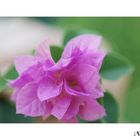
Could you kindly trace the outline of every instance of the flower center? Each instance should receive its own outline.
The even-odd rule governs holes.
[[[78,85],[76,80],[69,79],[68,81],[67,79],[68,85],[72,88],[76,88]]]

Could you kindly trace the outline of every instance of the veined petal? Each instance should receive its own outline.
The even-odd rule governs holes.
[[[81,107],[78,114],[81,119],[88,121],[92,121],[97,120],[105,116],[105,114],[106,114],[104,109],[96,100],[90,99],[89,100],[88,99],[82,107],[81,105]]]
[[[52,62],[50,63],[54,63],[54,62],[51,56],[49,44],[50,44],[48,40],[46,40],[42,42],[36,50],[36,56],[38,56],[39,57],[41,61],[48,60]]]
[[[77,64],[79,65],[75,65],[70,71],[70,73],[69,71],[71,78],[72,76],[77,79],[79,84],[82,86],[86,93],[91,93],[91,95],[94,91],[96,86],[99,81],[99,75],[98,70],[94,67],[90,65],[86,64]]]
[[[87,64],[91,65],[95,67],[99,70],[102,64],[104,58],[106,54],[105,52],[101,51],[95,51],[93,52],[86,53],[82,55],[81,54],[78,58],[77,56],[77,63],[80,64]]]
[[[46,112],[50,113],[51,109],[51,105],[45,102],[40,102],[40,101],[37,97],[37,85],[33,83],[30,83],[26,85],[18,92],[18,94],[16,102],[16,107],[17,113],[24,114],[28,116],[40,116],[45,114],[46,116]]]
[[[37,91],[38,99],[39,97],[40,101],[44,101],[55,97],[59,95],[61,92],[63,84],[62,82],[58,84],[55,80],[50,78],[51,77],[46,77],[48,78],[45,78],[40,82],[39,87]]]
[[[24,55],[26,56],[22,56],[16,57],[16,58],[14,62],[15,62],[15,66],[18,73],[21,74],[25,71],[27,70],[32,66],[37,64],[38,63],[38,59],[36,57],[28,55]]]
[[[73,53],[74,55],[76,50],[77,52],[77,47],[80,51],[84,52],[83,51],[86,53],[87,52],[98,50],[97,49],[99,46],[101,42],[101,37],[96,35],[86,34],[88,35],[81,35],[77,37],[76,37],[68,42],[66,46],[62,55],[63,58],[67,58],[72,57]]]
[[[66,67],[71,63],[72,59],[73,58],[66,58],[68,59],[61,58],[55,65],[47,69],[49,71],[54,71],[52,72],[58,71],[64,68],[65,67]]]
[[[20,75],[16,80],[11,80],[9,83],[10,86],[16,88],[20,88],[24,86],[26,84],[32,81],[33,80],[31,76],[28,74],[24,74]]]
[[[95,99],[97,99],[104,96],[104,94],[103,89],[102,89],[100,84],[98,83],[96,87],[95,86],[94,91],[92,95],[94,96],[91,96]]]
[[[79,109],[81,102],[79,98],[73,97],[70,105],[62,119],[62,120],[67,121],[71,120],[70,121],[70,123],[73,119],[74,118],[75,118],[79,111]]]
[[[77,89],[72,89],[66,82],[65,80],[64,84],[64,88],[67,93],[71,95],[78,96],[91,96],[91,94],[81,91],[75,90]]]
[[[52,108],[51,114],[55,116],[57,119],[61,120],[65,114],[70,105],[72,99],[71,96],[64,96],[57,98],[54,103],[53,106],[53,110]]]

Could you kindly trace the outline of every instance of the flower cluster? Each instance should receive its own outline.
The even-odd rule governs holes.
[[[28,116],[39,116],[48,117],[51,115],[55,116],[59,120],[65,122],[77,122],[77,116],[84,120],[91,121],[96,120],[101,118],[105,115],[105,111],[103,107],[97,102],[97,99],[103,96],[103,92],[101,88],[99,71],[103,61],[105,53],[98,49],[101,42],[101,37],[94,35],[88,34],[86,35],[80,35],[69,41],[65,47],[60,59],[56,64],[53,60],[50,53],[49,43],[46,41],[42,42],[36,50],[35,56],[25,55],[27,56],[20,56],[15,59],[15,65],[19,76],[16,80],[10,81],[10,86],[15,89],[12,95],[12,99],[16,104],[16,112]]]

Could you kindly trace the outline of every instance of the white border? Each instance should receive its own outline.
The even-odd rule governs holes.
[[[128,140],[139,139],[140,137],[140,136],[134,136],[135,131],[140,131],[140,125],[138,124],[73,124],[75,125],[69,124],[0,124],[0,139],[3,140],[107,140]]]
[[[140,0],[0,0],[0,16],[140,16]]]

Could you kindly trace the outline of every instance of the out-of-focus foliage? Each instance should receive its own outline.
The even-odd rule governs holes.
[[[101,68],[101,74],[102,78],[110,80],[117,80],[122,76],[129,75],[127,74],[132,74],[133,70],[134,72],[134,68],[133,66],[128,59],[124,57],[119,54],[115,53],[108,53],[105,58],[103,64]]]
[[[8,71],[7,71],[5,75],[1,76],[0,77],[0,92],[1,92],[7,89],[8,87],[8,80],[11,80],[17,78],[18,74],[14,66],[11,66]]]
[[[59,60],[63,51],[64,50],[60,47],[56,46],[51,46],[50,49],[53,60],[56,62]]]
[[[115,123],[118,122],[119,114],[119,107],[117,102],[113,96],[108,92],[105,92],[104,96],[101,100],[100,98],[101,102],[101,104],[105,107],[106,111],[106,116],[105,117],[101,119],[101,122]]]
[[[18,76],[18,74],[14,66],[11,66],[5,75],[4,78],[9,80],[10,79],[16,79]]]
[[[4,91],[4,89],[5,91],[7,87],[8,89],[8,84],[7,80],[14,79],[18,76],[18,72],[17,74],[16,70],[14,66],[11,66],[8,71],[7,71],[5,75],[1,76],[0,77],[0,92]]]
[[[5,79],[2,77],[0,77],[0,92],[1,92],[6,89],[7,85],[5,84],[7,83]]]
[[[4,98],[2,97],[0,97],[0,123],[22,123],[26,122],[30,123],[28,122],[33,122],[33,119],[29,117],[24,117],[26,116],[16,114],[16,110],[14,104],[11,103]]]

